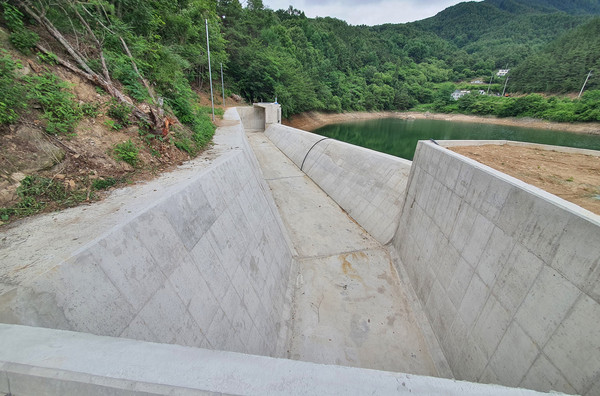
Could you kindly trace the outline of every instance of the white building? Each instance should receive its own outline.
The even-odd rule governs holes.
[[[457,100],[465,95],[470,93],[472,91],[466,90],[455,90],[451,95],[454,100]]]
[[[501,69],[497,72],[497,76],[501,77],[504,76],[509,73],[510,69]]]

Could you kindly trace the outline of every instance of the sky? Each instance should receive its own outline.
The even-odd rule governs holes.
[[[344,20],[352,25],[377,25],[387,23],[405,23],[423,19],[434,15],[446,8],[462,1],[460,0],[262,0],[265,6],[273,10],[288,9],[290,5],[297,9],[304,11],[307,17],[313,18],[318,16],[322,17],[329,16]]]

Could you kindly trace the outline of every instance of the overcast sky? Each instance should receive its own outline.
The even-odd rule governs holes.
[[[387,23],[404,23],[418,20],[433,16],[444,9],[462,1],[456,0],[263,0],[263,4],[272,10],[287,9],[291,4],[294,8],[304,11],[307,17],[313,18],[318,16],[322,17],[329,16],[344,20],[353,25],[375,25]]]

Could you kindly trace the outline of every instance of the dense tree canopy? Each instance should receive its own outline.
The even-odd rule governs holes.
[[[599,0],[490,0],[462,3],[445,10],[434,17],[410,24],[389,24],[371,27],[353,26],[334,18],[307,18],[303,12],[291,6],[287,9],[273,10],[266,8],[261,0],[148,0],[89,0],[75,2],[71,0],[42,0],[34,3],[45,7],[46,16],[66,35],[76,41],[85,36],[85,29],[72,12],[78,8],[99,37],[110,72],[136,100],[144,100],[146,94],[121,45],[120,37],[126,41],[141,72],[175,112],[189,123],[194,122],[193,110],[190,106],[191,86],[204,87],[208,77],[205,20],[208,20],[213,71],[224,65],[228,89],[251,101],[280,101],[285,116],[309,110],[333,111],[402,110],[424,105],[440,108],[448,104],[449,93],[458,87],[476,90],[482,88],[468,83],[472,80],[491,82],[492,93],[500,91],[504,80],[493,76],[498,68],[511,67],[509,90],[524,92],[571,92],[579,89],[586,72],[599,66],[598,21],[591,16],[600,11]],[[25,50],[34,46],[36,38],[10,26],[12,13],[5,10],[2,23],[11,29],[11,40]],[[101,61],[94,51],[89,51],[89,67],[100,71]],[[0,4],[13,4],[18,10],[30,0],[3,0]],[[24,22],[35,29],[35,21],[25,18]],[[590,88],[598,87],[596,80],[591,80]],[[470,107],[462,104],[456,112]]]

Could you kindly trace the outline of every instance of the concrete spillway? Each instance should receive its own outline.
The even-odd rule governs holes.
[[[330,394],[359,392],[443,394],[529,394],[534,392],[437,378],[433,376],[594,395],[600,385],[598,280],[600,227],[597,219],[571,205],[430,143],[421,142],[413,163],[282,126],[277,106],[265,105],[229,111],[209,153],[178,171],[147,184],[116,193],[101,204],[32,219],[3,232],[0,247],[0,332],[0,391],[17,395],[52,389],[55,394],[101,393],[109,390],[115,394],[220,392],[230,394]]]

